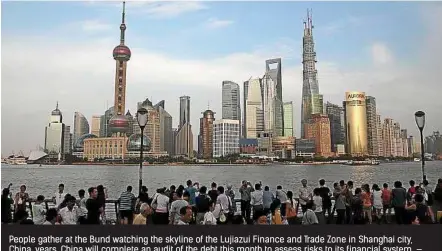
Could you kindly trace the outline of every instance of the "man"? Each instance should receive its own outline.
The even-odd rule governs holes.
[[[347,224],[351,224],[352,222],[353,217],[352,214],[351,202],[353,197],[353,181],[348,181],[347,184],[347,188],[345,196],[346,196],[346,218],[345,223]]]
[[[209,213],[211,201],[210,197],[206,194],[207,190],[207,187],[203,186],[200,189],[198,197],[196,197],[196,210],[197,208],[196,222],[197,224],[201,224],[202,221],[203,223],[204,217],[204,216],[208,211]]]
[[[264,210],[265,214],[268,214],[269,211],[272,203],[274,200],[275,199],[273,193],[270,191],[269,186],[265,186],[263,194],[263,200]]]
[[[180,216],[180,210],[182,207],[186,207],[190,204],[189,203],[188,201],[190,196],[188,191],[184,191],[183,195],[181,191],[177,191],[174,196],[174,200],[171,205],[169,214],[169,224],[174,225],[178,223]]]
[[[75,205],[76,201],[75,197],[69,195],[66,199],[66,207],[61,208],[58,214],[62,225],[75,225],[78,223],[79,217],[82,213],[80,208]]]
[[[97,191],[96,187],[92,187],[88,189],[89,197],[90,198],[86,201],[87,217],[87,223],[90,224],[100,224],[100,215],[103,209],[101,208],[100,204],[97,199],[98,192]]]
[[[185,189],[189,194],[190,195],[189,200],[190,205],[195,205],[195,195],[197,190],[196,189],[193,185],[191,180],[188,180],[186,184],[187,184],[187,188]]]
[[[42,225],[45,221],[46,210],[43,204],[44,200],[44,196],[43,195],[39,195],[38,197],[37,195],[37,199],[35,203],[32,208],[33,220],[36,226],[37,225]]]
[[[323,179],[322,178],[319,182],[319,189],[318,187],[320,197],[322,198],[322,212],[325,218],[326,212],[327,214],[327,223],[329,223],[331,214],[331,208],[332,204],[331,197],[331,193],[330,189],[326,186],[325,185],[325,180]]]
[[[64,191],[64,184],[59,184],[58,188],[58,192],[55,193],[52,199],[53,199],[54,203],[55,203],[55,207],[58,208],[63,201],[64,201],[66,194]]]
[[[231,200],[234,205],[232,208],[233,211],[236,211],[235,194],[234,190],[232,189],[232,185],[230,184],[227,185],[227,191],[226,189],[225,193]]]
[[[211,185],[211,189],[208,193],[208,195],[211,199],[211,201],[216,201],[218,196],[217,184],[213,182]]]
[[[189,225],[189,223],[192,217],[192,209],[189,207],[182,207],[180,210],[180,218],[177,223],[177,225]]]
[[[136,215],[133,221],[133,225],[145,225],[147,222],[147,218],[152,212],[151,208],[150,207],[147,203],[142,203],[140,207],[140,213]]]
[[[242,181],[242,185],[239,190],[239,191],[241,195],[241,214],[246,220],[248,222],[250,221],[251,211],[251,192],[253,191],[253,187],[252,189],[251,184],[244,180]]]
[[[299,190],[299,202],[301,206],[302,211],[304,214],[307,210],[307,203],[312,200],[312,192],[310,188],[308,187],[307,186],[307,181],[306,179],[302,179],[301,184],[302,182],[302,186]]]
[[[128,224],[132,224],[133,219],[134,207],[134,203],[136,198],[134,194],[132,192],[132,186],[128,186],[126,190],[120,195],[119,202],[120,220],[120,224],[124,225]]]

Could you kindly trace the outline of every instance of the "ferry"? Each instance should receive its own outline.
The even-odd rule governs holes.
[[[345,165],[349,165],[353,166],[362,165],[366,166],[367,164],[368,166],[375,165],[379,165],[380,163],[379,161],[375,160],[356,161],[350,160],[343,164]]]
[[[26,157],[19,155],[21,156],[14,155],[10,155],[6,160],[6,164],[13,165],[25,165],[27,164],[27,160]]]

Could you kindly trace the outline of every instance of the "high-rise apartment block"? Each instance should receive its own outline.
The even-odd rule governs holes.
[[[57,101],[56,109],[52,111],[49,121],[48,125],[45,129],[45,144],[44,149],[50,154],[58,154],[63,155],[70,152],[70,148],[71,143],[70,138],[70,127],[65,125],[63,122],[63,117],[61,112],[58,108],[58,103]]]
[[[98,138],[100,135],[100,130],[101,120],[101,116],[92,116],[91,125],[91,134],[96,135]]]
[[[244,100],[245,105],[244,114],[244,133],[245,137],[250,139],[257,138],[258,133],[264,130],[264,120],[263,107],[261,87],[261,79],[257,78],[253,79],[251,79],[245,82],[244,85],[245,94],[244,95],[245,99]]]
[[[200,130],[198,143],[199,143],[198,149],[199,151],[198,152],[199,156],[205,159],[211,159],[213,156],[213,124],[215,120],[215,116],[214,118],[215,113],[214,112],[210,110],[205,110],[207,111],[203,112],[203,116],[200,120]]]
[[[75,143],[77,139],[81,136],[89,133],[89,124],[85,116],[79,112],[75,112],[74,115],[74,129],[73,136],[74,136],[73,140]]]
[[[240,92],[240,88],[238,84],[231,81],[223,81],[222,84],[222,118],[224,119],[228,119],[237,120],[241,121],[241,115]]]
[[[346,99],[343,103],[344,110],[345,114],[346,136],[346,152],[354,156],[364,156],[368,154],[367,131],[366,101],[366,97],[364,92],[346,92]]]
[[[220,157],[239,153],[240,151],[239,147],[240,129],[240,125],[239,120],[232,120],[223,119],[219,120],[215,120],[213,124],[213,157]]]
[[[328,117],[330,122],[331,144],[331,151],[333,152],[337,152],[337,146],[340,145],[344,144],[344,132],[345,126],[344,128],[343,113],[343,108],[335,104],[333,104],[329,102],[327,102],[325,106],[326,108],[326,113]]]
[[[379,151],[378,148],[378,140],[377,119],[376,100],[374,97],[370,96],[366,96],[366,106],[367,134],[367,138],[368,154],[371,156],[378,156]]]
[[[192,128],[190,122],[190,96],[181,96],[180,99],[180,116],[179,125],[176,133],[175,140],[175,154],[180,156],[184,156],[189,158],[193,158],[193,137]]]
[[[284,130],[283,102],[282,99],[282,89],[281,58],[272,59],[266,60],[266,71],[262,80],[263,113],[264,119],[264,130],[268,132],[272,132],[274,136],[283,136]]]
[[[284,136],[287,137],[292,137],[294,136],[293,117],[293,102],[291,101],[287,102],[284,102],[283,104],[283,108],[284,128]]]

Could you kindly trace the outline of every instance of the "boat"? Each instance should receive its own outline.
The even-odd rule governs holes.
[[[420,162],[421,161],[420,158],[414,158],[414,162]]]
[[[380,163],[380,162],[376,160],[372,160],[358,161],[349,160],[350,161],[346,161],[348,162],[344,163],[344,165],[359,166],[364,165],[364,166],[379,165]]]
[[[6,159],[6,163],[10,165],[26,165],[27,163],[27,158],[23,156],[19,155],[11,155]]]

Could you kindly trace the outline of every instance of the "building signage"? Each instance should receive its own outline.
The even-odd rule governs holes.
[[[346,99],[347,101],[360,100],[365,100],[365,93],[363,92],[347,92],[346,95]]]

